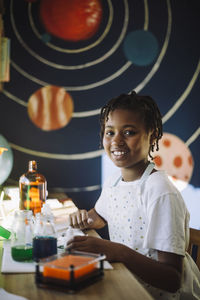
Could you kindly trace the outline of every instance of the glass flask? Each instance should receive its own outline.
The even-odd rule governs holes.
[[[41,213],[39,212],[40,213],[36,213],[35,216],[34,223],[33,236],[36,237],[34,236],[38,236],[42,235],[43,229],[43,217]]]
[[[17,210],[15,214],[15,225],[13,229],[12,228],[11,243],[11,254],[13,259],[17,261],[27,261],[32,260],[32,255],[33,249],[32,245],[33,231],[33,227],[32,229],[33,223],[33,215],[31,210]]]
[[[39,212],[40,212],[44,202],[46,201],[47,185],[46,179],[43,175],[38,173],[37,169],[37,165],[36,161],[29,161],[28,168],[28,172],[22,175],[19,180],[20,202],[20,209],[25,210],[32,210],[32,211],[34,215]]]
[[[54,221],[54,216],[49,205],[45,203],[42,208],[43,222],[43,236],[46,236],[57,237],[57,232]]]

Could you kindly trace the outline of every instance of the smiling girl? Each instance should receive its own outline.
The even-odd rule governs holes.
[[[89,211],[79,210],[70,216],[70,222],[71,226],[83,229],[91,228],[98,229],[108,225],[110,240],[86,236],[77,236],[68,242],[68,248],[89,252],[104,253],[110,262],[123,262],[128,269],[136,275],[138,279],[155,299],[200,299],[200,272],[190,256],[186,251],[189,239],[189,214],[180,193],[170,181],[164,171],[157,171],[152,163],[154,151],[159,149],[159,141],[162,136],[162,121],[160,112],[155,102],[151,97],[138,95],[133,91],[130,95],[123,94],[111,100],[102,108],[100,117],[101,129],[101,141],[107,155],[120,170],[104,183],[102,192],[93,209]]]

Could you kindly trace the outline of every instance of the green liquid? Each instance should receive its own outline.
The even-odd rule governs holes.
[[[16,261],[28,261],[32,260],[32,254],[33,250],[32,246],[27,246],[21,245],[23,246],[18,245],[20,246],[16,246],[11,248],[11,252],[12,258]]]

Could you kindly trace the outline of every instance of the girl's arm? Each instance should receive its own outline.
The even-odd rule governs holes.
[[[121,259],[120,261],[124,263],[126,267],[138,276],[144,281],[154,286],[172,293],[176,292],[181,286],[182,275],[183,269],[183,256],[168,252],[158,251],[158,261],[154,260],[143,255],[131,249],[125,249],[123,245],[119,245],[119,248],[124,248],[120,253]]]
[[[94,208],[92,208],[92,209],[88,211],[84,210],[78,210],[78,211],[74,213],[69,215],[69,223],[72,227],[76,228],[85,229],[99,229],[105,226],[106,225],[106,221],[101,217],[99,216]]]
[[[104,253],[108,261],[115,262],[122,262],[128,269],[147,283],[158,288],[165,290],[169,292],[175,292],[179,289],[181,285],[182,271],[183,257],[182,256],[171,253],[159,251],[158,254],[158,262],[141,254],[122,244],[113,242],[106,240],[94,237],[86,236],[77,236],[68,242],[68,248],[75,249],[81,251],[99,253]]]

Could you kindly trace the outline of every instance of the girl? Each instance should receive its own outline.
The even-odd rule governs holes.
[[[129,270],[134,273],[149,292],[156,299],[200,299],[200,272],[190,256],[186,251],[189,238],[189,215],[181,195],[168,178],[164,171],[157,171],[149,160],[153,160],[152,153],[160,148],[158,143],[162,136],[162,123],[160,111],[152,98],[148,96],[141,96],[133,92],[129,95],[123,94],[116,98],[111,100],[102,108],[100,117],[101,131],[101,140],[106,153],[116,166],[120,168],[120,173],[115,174],[105,183],[102,192],[93,209],[89,211],[79,210],[70,216],[70,225],[82,229],[92,228],[98,229],[108,224],[110,240],[106,240],[88,236],[77,236],[68,242],[68,248],[89,252],[104,253],[110,262],[123,262]]]

